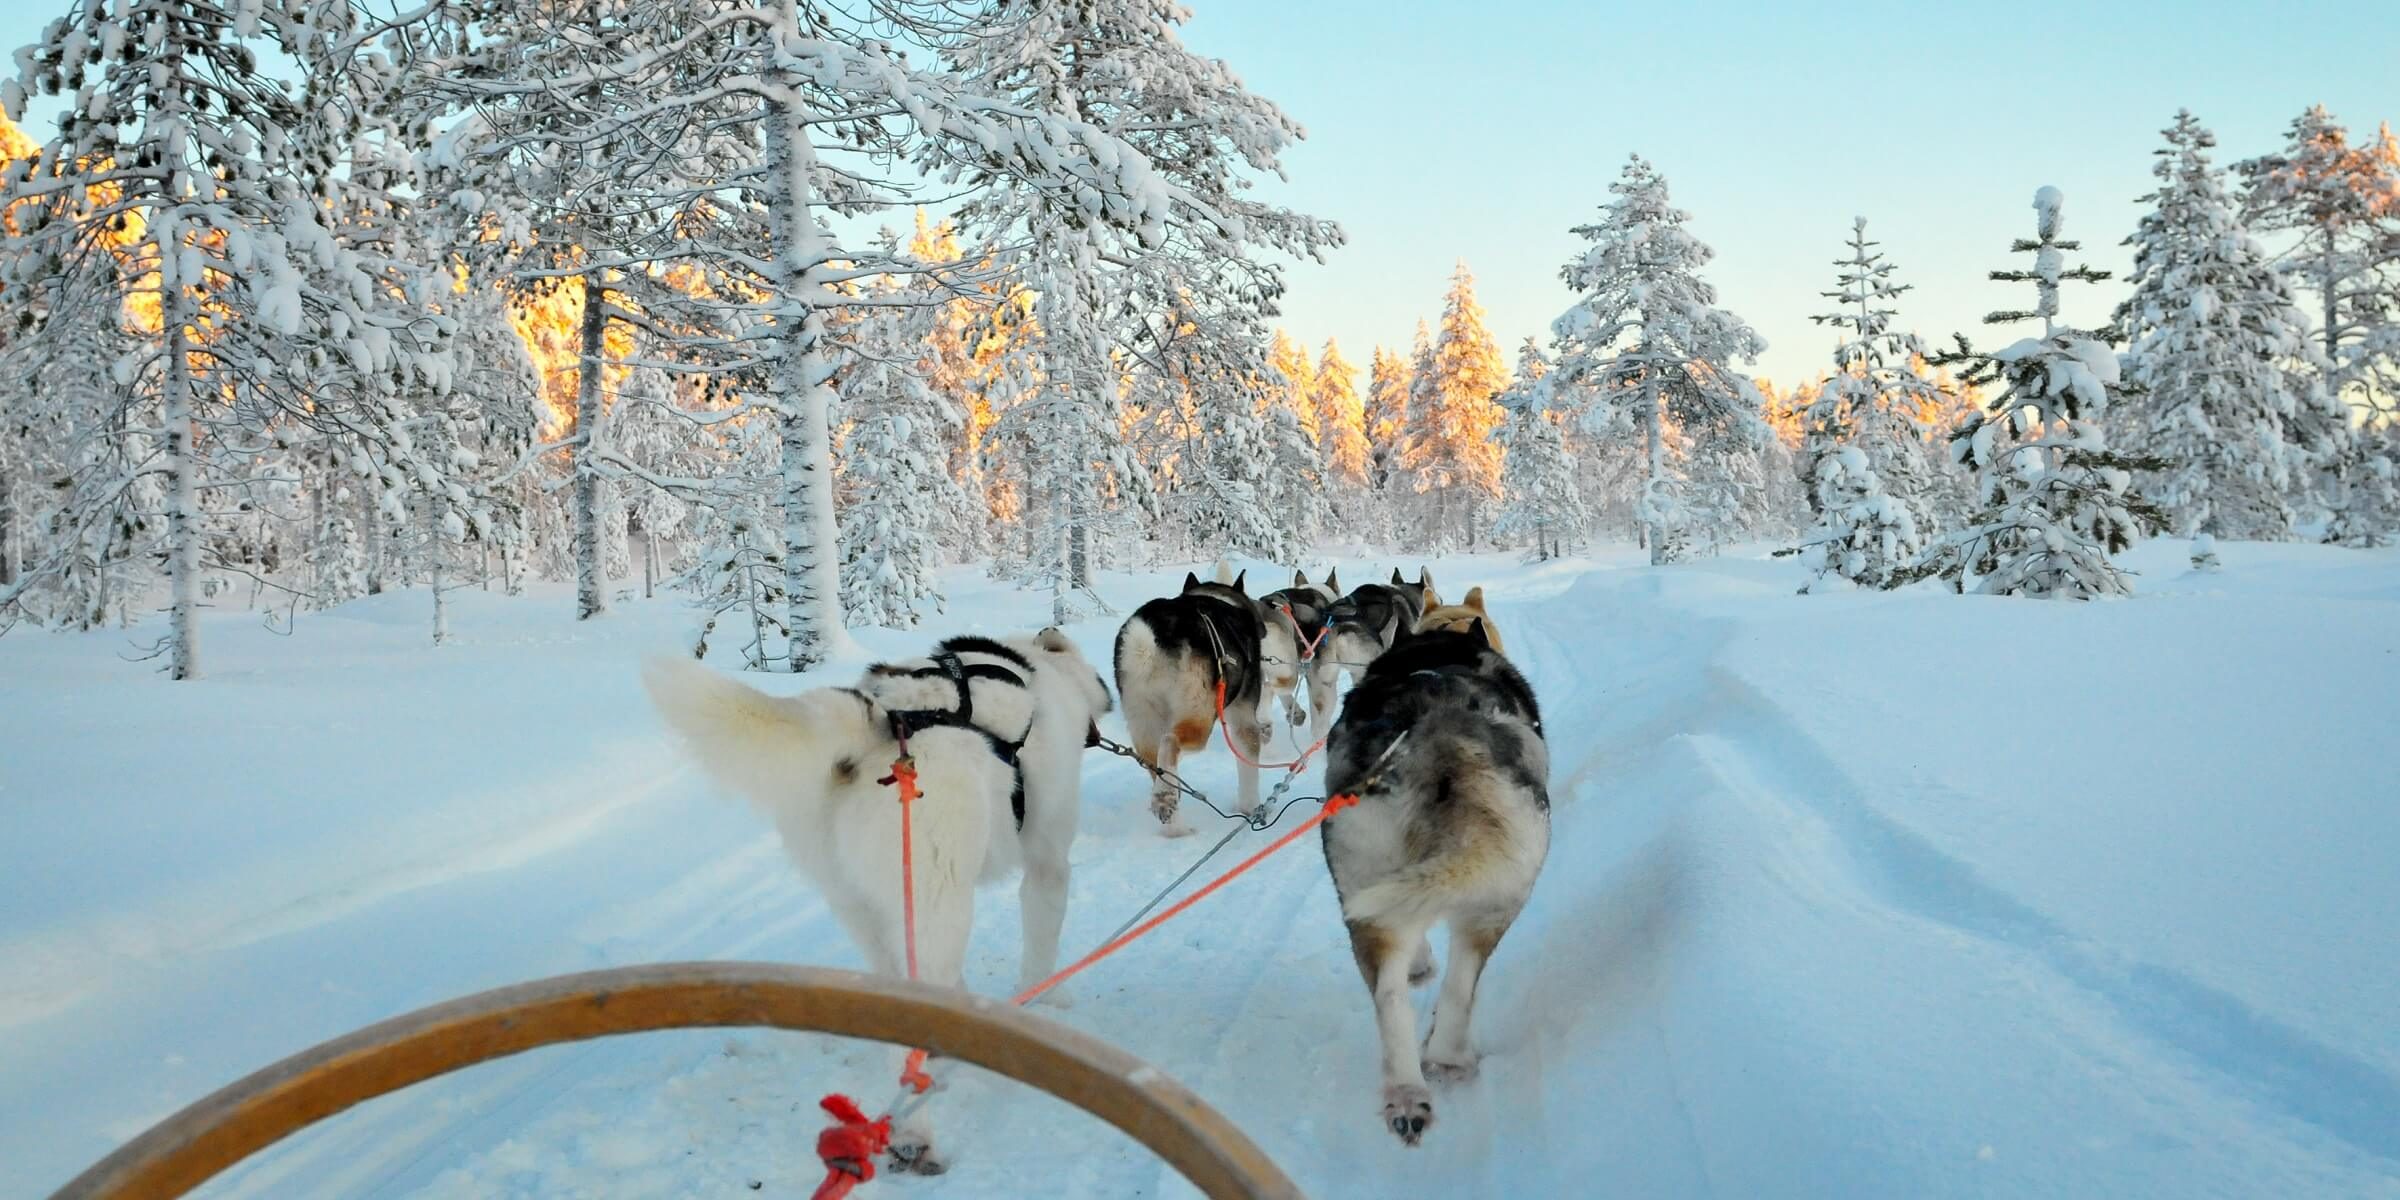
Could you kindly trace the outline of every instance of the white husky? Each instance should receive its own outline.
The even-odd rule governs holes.
[[[921,980],[961,987],[977,883],[999,880],[1022,865],[1023,987],[1053,973],[1069,885],[1068,855],[1080,815],[1080,755],[1111,701],[1106,687],[1070,640],[1053,628],[1025,638],[951,638],[925,659],[871,666],[854,688],[819,688],[790,697],[774,697],[689,660],[658,659],[645,668],[644,681],[655,704],[713,778],[760,806],[773,819],[792,860],[822,893],[875,972],[906,974],[899,809],[895,787],[878,782],[891,772],[905,734],[923,795],[912,807],[917,955]],[[893,1139],[898,1165],[927,1174],[941,1170],[920,1114]]]

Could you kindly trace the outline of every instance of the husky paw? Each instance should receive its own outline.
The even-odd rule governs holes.
[[[903,1132],[896,1134],[888,1150],[890,1169],[896,1173],[924,1175],[939,1175],[948,1171],[948,1159],[936,1152],[928,1136]]]
[[[1388,1084],[1384,1090],[1383,1116],[1388,1127],[1405,1145],[1416,1146],[1428,1127],[1433,1123],[1433,1109],[1429,1088],[1419,1084]]]
[[[1165,825],[1175,825],[1179,806],[1177,797],[1171,793],[1166,794],[1155,794],[1150,804],[1150,810],[1155,818]]]
[[[1448,1085],[1465,1083],[1474,1080],[1479,1072],[1480,1056],[1470,1051],[1452,1055],[1444,1055],[1428,1051],[1422,1061],[1423,1073],[1434,1083]]]
[[[1420,987],[1431,981],[1437,973],[1429,941],[1420,940],[1408,973],[1407,982],[1410,987]]]

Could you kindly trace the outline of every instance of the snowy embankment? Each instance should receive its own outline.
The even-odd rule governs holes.
[[[1484,981],[1482,1079],[1445,1095],[1424,1148],[1406,1152],[1378,1126],[1373,1029],[1318,855],[1299,846],[1079,981],[1064,1020],[1159,1064],[1245,1126],[1313,1196],[1520,1194],[2311,1196],[2400,1194],[2400,804],[2384,743],[2400,698],[2400,556],[2230,545],[2222,575],[2192,576],[2165,544],[2140,551],[2141,599],[2080,605],[1912,594],[1797,597],[1790,563],[1730,559],[1654,572],[1625,557],[1533,568],[1494,558],[1435,563],[1446,591],[1481,582],[1543,701],[1553,747],[1556,836],[1545,877]],[[577,968],[698,956],[857,964],[760,820],[680,767],[639,698],[633,662],[681,642],[688,614],[659,602],[575,628],[564,603],[460,597],[456,646],[425,650],[421,594],[351,604],[280,639],[234,614],[215,618],[209,681],[177,687],[120,658],[123,636],[12,635],[0,650],[0,1197],[39,1196],[155,1118],[272,1058],[399,1011],[483,987]],[[213,1196],[805,1195],[815,1181],[813,1100],[830,1088],[884,1095],[883,1056],[817,1036],[744,1031],[659,1035],[541,1051],[434,1082],[329,1122],[224,1177]],[[874,1184],[876,1192],[955,1196],[1186,1194],[1146,1152],[1050,1099],[972,1079],[943,1100],[951,1176]],[[1093,754],[1067,946],[1097,940],[1204,847],[1154,835],[1132,765]],[[956,572],[949,630],[1038,624],[1043,603]],[[969,978],[998,993],[1016,969],[1013,888],[987,892]],[[1110,579],[1121,612],[1182,571]],[[1190,764],[1201,787],[1231,791],[1221,747]],[[869,632],[868,652],[903,653],[931,635]],[[1114,621],[1073,630],[1104,661]]]

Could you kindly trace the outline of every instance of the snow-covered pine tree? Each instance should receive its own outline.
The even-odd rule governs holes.
[[[2246,224],[2257,230],[2298,235],[2281,262],[2315,295],[2319,348],[2329,371],[2326,390],[2342,398],[2362,383],[2361,351],[2382,340],[2377,335],[2398,318],[2390,310],[2390,282],[2383,273],[2400,263],[2400,144],[2387,131],[2371,145],[2352,145],[2346,128],[2320,104],[2293,120],[2287,145],[2279,152],[2242,161],[2235,168],[2244,179],[2243,204]]]
[[[0,605],[0,631],[21,619],[79,629],[130,621],[147,579],[142,553],[154,535],[159,496],[155,476],[136,479],[136,465],[155,451],[155,415],[133,422],[110,366],[133,348],[140,313],[128,303],[141,227],[133,222],[88,246],[38,239],[36,233],[92,196],[63,196],[11,204],[0,215],[0,255],[17,268],[0,283],[0,594],[14,594],[14,603]],[[37,160],[41,149],[0,115],[0,158],[14,170]],[[128,504],[113,505],[85,498],[123,487],[135,493]],[[86,270],[70,271],[55,258],[62,253],[94,255]],[[66,513],[84,514],[87,521],[69,524],[55,518]]]
[[[1909,288],[1891,281],[1894,268],[1866,237],[1866,220],[1855,218],[1847,258],[1838,261],[1839,287],[1823,294],[1841,307],[1811,319],[1841,331],[1833,372],[1818,386],[1805,418],[1800,461],[1808,465],[1810,507],[1818,522],[1803,538],[1804,556],[1819,579],[1834,573],[1866,587],[1890,587],[1899,571],[1914,562],[1936,529],[1932,498],[1937,482],[1918,415],[1939,396],[1934,382],[1923,374],[1924,348],[1915,336],[1893,330],[1890,303]]]
[[[470,110],[446,129],[432,155],[451,228],[449,250],[471,268],[477,284],[494,280],[521,306],[542,306],[572,321],[556,353],[544,357],[567,418],[562,436],[539,449],[545,471],[564,472],[578,620],[605,612],[610,562],[621,548],[610,516],[644,486],[602,452],[614,392],[628,383],[637,333],[646,369],[674,376],[698,375],[737,391],[754,359],[737,347],[741,317],[708,304],[707,295],[733,274],[699,247],[764,241],[761,212],[713,186],[760,151],[754,100],[731,94],[644,122],[625,119],[677,86],[699,64],[677,56],[707,13],[691,0],[628,6],[615,0],[572,0],[530,6],[506,0],[472,0],[446,9],[455,18],[417,59],[421,98]],[[635,76],[613,68],[641,54],[655,59],[650,71]],[[562,79],[573,86],[528,88],[523,82]]]
[[[2355,436],[2351,409],[2392,417],[2389,397],[2400,382],[2400,143],[2387,127],[2371,145],[2352,145],[2345,127],[2320,104],[2294,120],[2287,145],[2279,152],[2241,162],[2244,217],[2253,230],[2294,236],[2278,263],[2314,295],[2322,405],[2297,404],[2292,423],[2296,439],[2312,456],[2314,491],[2328,509],[2325,540],[2354,545],[2377,545],[2399,532],[2375,512],[2379,482],[2393,466],[2376,451],[2373,440]]]
[[[1505,416],[1494,401],[1509,383],[1501,351],[1484,323],[1483,309],[1474,297],[1472,275],[1462,261],[1455,266],[1439,327],[1414,386],[1401,458],[1415,494],[1415,542],[1428,553],[1474,541],[1477,534],[1490,528],[1493,510],[1500,499],[1501,451],[1492,438]]]
[[[1276,383],[1265,371],[1263,345],[1256,346],[1248,368],[1227,366],[1218,348],[1197,342],[1165,342],[1161,383],[1182,393],[1177,403],[1193,436],[1188,460],[1178,463],[1162,517],[1169,526],[1190,531],[1190,548],[1205,557],[1249,557],[1281,562],[1297,562],[1309,547],[1288,515],[1275,509],[1276,484],[1272,477],[1278,442],[1266,414],[1276,406],[1267,396]]]
[[[2179,537],[2205,532],[2238,539],[2279,540],[2292,536],[2315,448],[2303,443],[2308,413],[2326,404],[2311,364],[2321,363],[2287,283],[2236,214],[2210,157],[2216,138],[2187,110],[2178,113],[2153,170],[2161,184],[2143,200],[2153,205],[2127,242],[2136,248],[2131,295],[2116,309],[2116,328],[2129,342],[2124,358],[2130,394],[2111,411],[2110,443],[2166,460],[2166,468],[2142,476],[2141,491],[2161,507]]]
[[[1763,352],[1766,342],[1740,318],[1715,307],[1715,290],[1697,275],[1714,253],[1684,229],[1689,215],[1671,206],[1664,177],[1637,155],[1627,165],[1599,222],[1573,229],[1593,246],[1562,267],[1562,278],[1579,299],[1552,324],[1558,357],[1552,385],[1591,431],[1640,430],[1645,481],[1636,511],[1653,564],[1669,563],[1732,537],[1744,477],[1757,475],[1756,448],[1768,435],[1762,418],[1763,398],[1734,364]]]
[[[1492,528],[1495,539],[1503,542],[1521,537],[1530,540],[1529,559],[1542,562],[1562,556],[1584,536],[1590,521],[1572,460],[1567,455],[1560,418],[1550,410],[1550,395],[1543,382],[1549,366],[1535,337],[1529,335],[1520,350],[1514,380],[1498,401],[1507,418],[1494,439],[1504,453],[1503,474],[1506,499]]]
[[[1399,449],[1409,421],[1409,404],[1414,382],[1408,360],[1379,345],[1371,355],[1369,391],[1364,405],[1369,446],[1369,481],[1373,489],[1388,500],[1400,490],[1395,478],[1400,476]],[[1420,338],[1425,337],[1421,321]]]
[[[665,24],[674,34],[664,42],[599,39],[577,29],[566,37],[591,50],[586,65],[533,78],[508,69],[467,81],[481,103],[538,93],[574,96],[599,86],[620,90],[629,100],[572,114],[552,140],[585,147],[648,132],[663,154],[689,134],[734,131],[760,137],[755,154],[729,154],[702,179],[652,188],[654,211],[739,219],[658,225],[681,259],[723,273],[754,324],[739,340],[767,380],[760,401],[773,407],[782,440],[781,527],[789,670],[816,666],[843,638],[833,492],[830,315],[856,305],[855,281],[919,270],[921,265],[876,244],[845,244],[828,219],[899,203],[912,183],[929,176],[972,192],[1001,188],[1027,199],[1033,225],[1066,244],[1094,225],[1126,231],[1125,245],[1166,246],[1172,228],[1192,229],[1215,218],[1183,181],[1166,179],[1151,157],[1085,119],[1004,96],[994,73],[920,68],[896,47],[970,41],[999,47],[1030,14],[983,6],[877,4],[863,11],[816,0],[723,0],[687,24],[656,7],[626,10],[631,20]],[[478,43],[471,31],[460,53],[471,57]],[[1055,271],[1045,277],[1054,287],[1072,276]],[[744,117],[720,120],[729,105]]]
[[[944,558],[939,539],[942,515],[971,501],[946,469],[946,451],[965,415],[929,385],[924,368],[932,321],[941,314],[938,304],[881,307],[864,314],[851,332],[849,361],[838,380],[846,423],[851,426],[844,454],[844,483],[851,496],[840,515],[845,610],[851,623],[896,628],[915,627],[927,607],[939,612],[944,602],[935,573]]]
[[[1333,519],[1327,474],[1317,443],[1303,426],[1298,411],[1286,405],[1284,397],[1271,387],[1261,417],[1267,455],[1262,490],[1264,508],[1285,531],[1284,545],[1288,547],[1288,556],[1275,556],[1275,562],[1297,562],[1322,537]]]
[[[2131,457],[2109,450],[2103,424],[2120,378],[2118,357],[2099,336],[2058,325],[2060,285],[2066,280],[2103,281],[2108,273],[2065,262],[2080,243],[2063,239],[2063,199],[2056,187],[2036,191],[2037,237],[2017,240],[2011,249],[2035,256],[2031,271],[1992,271],[1994,281],[2034,283],[2038,300],[2033,310],[1993,312],[1986,322],[2001,325],[2039,318],[2043,332],[1988,355],[1976,354],[1962,333],[1957,352],[1942,361],[1969,363],[1966,381],[2003,388],[1984,413],[1972,417],[1953,434],[1952,453],[1959,462],[1980,472],[1982,508],[1905,573],[1901,583],[1940,574],[1962,591],[2072,599],[2131,594],[2131,579],[2110,557],[2130,546],[2144,526],[2159,529],[2163,518],[2132,489],[2132,471],[2155,467],[2158,460]]]
[[[1036,0],[997,0],[985,24],[943,43],[945,61],[971,88],[1027,108],[1085,123],[1155,175],[1154,184],[1174,198],[1132,239],[1095,222],[1062,231],[1045,196],[1055,188],[1026,186],[1033,177],[1003,178],[961,215],[988,242],[1018,247],[1001,258],[1022,264],[1042,331],[1039,375],[1046,390],[1073,390],[1076,415],[1068,424],[1027,431],[1053,470],[1028,474],[1036,505],[1054,512],[1066,538],[1054,585],[1055,609],[1066,620],[1071,591],[1090,596],[1095,535],[1110,496],[1148,497],[1123,440],[1125,356],[1156,359],[1171,337],[1183,361],[1205,352],[1221,360],[1206,375],[1252,371],[1281,287],[1281,265],[1256,255],[1261,248],[1314,259],[1342,240],[1337,226],[1251,198],[1255,176],[1280,173],[1279,155],[1302,136],[1300,128],[1271,103],[1248,91],[1224,63],[1189,52],[1179,35],[1189,10],[1161,0],[1092,0],[1068,5]],[[1025,409],[1028,418],[1065,419],[1070,406],[1057,401]]]
[[[1267,356],[1268,369],[1282,382],[1271,394],[1274,401],[1292,412],[1312,445],[1321,442],[1321,423],[1313,398],[1315,387],[1315,364],[1306,349],[1281,328],[1273,330]]]
[[[1359,392],[1356,368],[1345,359],[1334,339],[1328,339],[1314,368],[1310,402],[1314,410],[1329,483],[1338,496],[1363,490],[1370,483],[1371,451],[1365,408]]]
[[[69,296],[108,307],[122,275],[157,305],[113,370],[121,389],[105,427],[153,430],[156,443],[126,472],[76,489],[52,518],[60,528],[121,527],[143,480],[161,483],[163,519],[155,534],[170,593],[169,630],[159,645],[176,680],[199,674],[196,623],[205,572],[257,573],[222,552],[223,514],[280,497],[280,477],[261,473],[307,443],[341,444],[369,457],[386,478],[442,468],[416,454],[400,421],[402,395],[448,384],[447,324],[428,310],[423,279],[376,240],[399,203],[385,189],[403,181],[348,172],[359,119],[383,81],[376,59],[346,57],[360,26],[348,2],[317,0],[274,6],[206,0],[128,0],[80,4],[19,56],[21,78],[0,87],[0,110],[20,118],[29,90],[68,98],[55,135],[37,160],[10,171],[7,200],[30,200],[45,217],[8,284],[50,289],[50,312]],[[258,69],[261,49],[298,59],[309,83],[296,97]],[[83,542],[71,538],[0,597],[0,610],[17,601],[32,578],[56,573]],[[127,247],[109,245],[137,223],[143,239]]]

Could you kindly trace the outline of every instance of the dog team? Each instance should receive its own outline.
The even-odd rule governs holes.
[[[1381,1117],[1401,1142],[1415,1146],[1435,1117],[1429,1083],[1471,1079],[1478,1063],[1468,1032],[1482,968],[1526,901],[1549,845],[1548,755],[1534,693],[1510,663],[1480,587],[1445,605],[1426,571],[1342,592],[1334,575],[1256,597],[1222,564],[1211,582],[1187,574],[1180,594],[1143,603],[1117,633],[1113,667],[1131,751],[1152,776],[1151,809],[1168,835],[1187,834],[1169,778],[1185,755],[1205,750],[1220,723],[1237,759],[1241,811],[1259,805],[1259,764],[1278,710],[1324,752],[1324,793],[1358,800],[1321,826],[1321,843],[1355,958],[1372,1000],[1382,1053]],[[1017,638],[951,637],[924,658],[870,666],[855,684],[774,697],[687,659],[656,659],[644,672],[651,699],[711,777],[757,804],[774,820],[787,851],[879,974],[904,974],[900,810],[886,776],[903,752],[913,758],[920,788],[913,850],[920,978],[960,988],[977,886],[1022,871],[1023,987],[1053,974],[1071,881],[1068,855],[1080,817],[1081,757],[1113,705],[1109,688],[1067,635],[1054,628]],[[893,1165],[928,1175],[944,1170],[921,1109],[894,1131]],[[1449,949],[1429,1032],[1420,1045],[1412,991],[1435,975],[1430,932],[1445,925]]]

